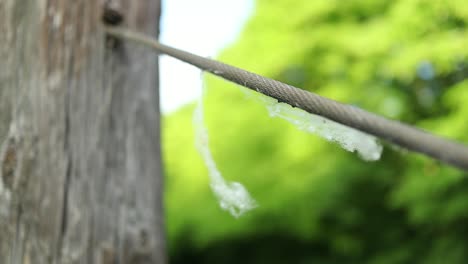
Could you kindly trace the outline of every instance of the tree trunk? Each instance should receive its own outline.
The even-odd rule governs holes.
[[[139,47],[106,37],[103,31],[102,21],[103,1],[89,0],[0,0],[0,263],[166,263],[163,222],[158,83],[158,65],[156,56]],[[120,7],[124,16],[123,26],[157,36],[159,27],[160,0],[114,0],[112,4]]]

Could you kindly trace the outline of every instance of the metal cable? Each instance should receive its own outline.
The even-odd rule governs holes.
[[[150,47],[155,50],[195,66],[203,70],[240,85],[251,89],[308,112],[325,117],[334,121],[378,137],[409,150],[421,153],[468,171],[468,147],[456,142],[433,135],[419,129],[363,110],[356,107],[340,103],[301,89],[223,63],[196,55],[164,45],[150,37],[124,29],[115,27],[105,27],[106,32],[110,35],[134,41]]]

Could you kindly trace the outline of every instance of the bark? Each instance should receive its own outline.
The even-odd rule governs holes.
[[[166,263],[163,222],[158,83],[158,57],[140,47],[105,37],[102,24],[103,1],[89,0],[0,0],[0,263]],[[111,3],[120,7],[124,15],[124,26],[156,36],[159,28],[160,0],[118,0]]]

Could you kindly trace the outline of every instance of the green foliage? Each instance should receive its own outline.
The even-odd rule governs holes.
[[[185,263],[463,263],[468,257],[468,174],[430,159],[386,145],[381,161],[369,163],[315,136],[304,133],[283,120],[270,118],[262,105],[248,97],[237,86],[214,77],[209,77],[205,111],[214,158],[226,178],[244,183],[260,207],[237,220],[220,209],[209,187],[207,171],[194,147],[192,120],[193,106],[188,106],[165,118],[163,140],[166,174],[166,206],[168,233],[173,261]],[[247,25],[238,42],[223,52],[220,60],[380,114],[414,124],[442,135],[468,143],[468,48],[468,5],[462,0],[443,1],[403,0],[398,1],[258,0],[255,15]]]

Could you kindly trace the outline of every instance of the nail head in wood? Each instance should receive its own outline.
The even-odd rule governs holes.
[[[108,25],[115,25],[113,26],[119,25],[123,22],[124,18],[123,14],[122,14],[121,10],[114,8],[109,5],[105,5],[103,11],[103,16],[102,18],[104,23]]]

